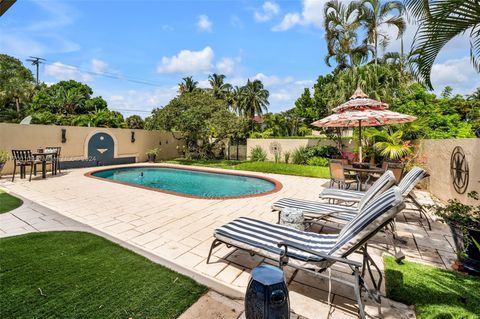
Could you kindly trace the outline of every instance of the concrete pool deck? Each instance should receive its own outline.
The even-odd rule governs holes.
[[[9,213],[0,215],[0,236],[8,236],[34,231],[57,230],[76,230],[93,232],[116,242],[170,268],[187,275],[221,293],[236,298],[243,297],[251,269],[265,261],[260,256],[250,257],[248,253],[220,246],[214,252],[213,263],[207,265],[205,261],[212,241],[213,230],[236,217],[245,216],[275,222],[277,215],[271,212],[270,204],[283,197],[293,197],[316,200],[322,186],[327,184],[327,180],[274,174],[251,173],[251,175],[262,175],[276,179],[284,185],[277,193],[256,197],[236,199],[192,199],[85,177],[84,174],[93,169],[75,169],[44,180],[38,178],[31,181],[16,179],[14,183],[4,178],[0,180],[1,187],[28,200],[25,205]],[[287,266],[286,271],[290,291],[291,307],[296,313],[307,318],[325,317],[329,313],[331,318],[356,318],[356,309],[352,290],[335,282],[332,283],[332,308],[327,303],[328,281],[301,271],[295,272]],[[398,234],[406,242],[400,245],[409,260],[431,264],[441,267],[448,268],[456,257],[453,251],[453,243],[448,227],[439,223],[432,223],[432,232],[422,225],[417,211],[407,210],[397,217]],[[382,255],[392,250],[384,234],[379,234],[372,239],[370,251],[378,265],[383,269]],[[382,307],[383,317],[410,318],[413,311],[407,307],[386,301]],[[348,270],[338,266],[334,270],[335,275],[350,277]],[[377,308],[369,303],[368,312],[374,316],[377,312]],[[215,169],[202,168],[206,170],[219,171]]]

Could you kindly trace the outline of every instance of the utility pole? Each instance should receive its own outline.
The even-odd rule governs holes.
[[[45,59],[37,57],[30,56],[30,58],[26,60],[30,62],[33,63],[31,64],[36,66],[36,83],[38,86],[39,82],[39,66],[41,63],[45,63],[42,61],[46,61]]]

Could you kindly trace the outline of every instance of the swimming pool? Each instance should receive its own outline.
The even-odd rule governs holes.
[[[126,167],[102,170],[87,173],[87,176],[108,180],[114,182],[145,188],[182,196],[202,198],[233,198],[263,195],[274,192],[279,190],[282,186],[279,182],[272,179],[261,177],[219,172],[214,172],[188,168],[189,169],[166,167],[157,167],[148,166],[144,167]]]

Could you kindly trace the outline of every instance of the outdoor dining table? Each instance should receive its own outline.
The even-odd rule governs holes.
[[[365,167],[361,166],[357,167],[353,165],[345,165],[343,170],[356,173],[357,185],[357,190],[361,191],[362,189],[362,185],[367,185],[371,178],[375,175],[380,175],[384,173],[386,169],[375,167]]]
[[[32,152],[32,156],[34,156],[37,160],[41,161],[42,169],[42,178],[45,179],[46,177],[46,166],[48,159],[48,155],[52,156],[56,155],[56,152],[54,151],[38,151],[36,152]]]

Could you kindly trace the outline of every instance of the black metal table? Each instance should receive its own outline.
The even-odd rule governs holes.
[[[355,167],[350,165],[346,165],[345,167],[344,165],[344,170],[357,173],[356,174],[357,184],[357,190],[362,190],[362,182],[364,186],[365,185],[369,182],[373,175],[379,174],[383,174],[385,171],[385,169],[376,167],[371,167],[367,168],[363,167]]]
[[[54,165],[53,162],[54,159],[53,158],[56,154],[56,152],[35,152],[31,155],[34,156],[36,160],[40,160],[41,161],[42,169],[42,178],[45,179],[46,177],[46,165],[48,160],[48,156],[51,156],[52,158],[52,165]]]

